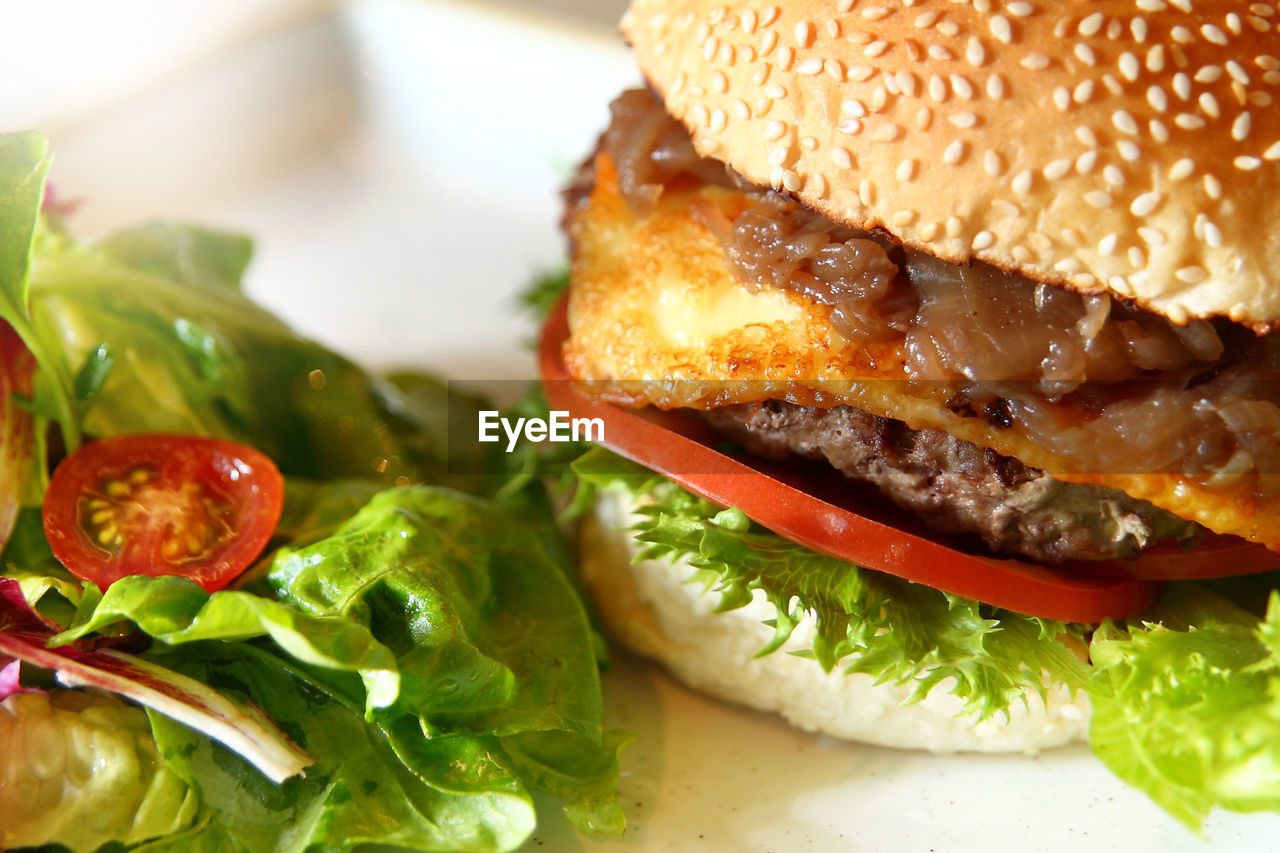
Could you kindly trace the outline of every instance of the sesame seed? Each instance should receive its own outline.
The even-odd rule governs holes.
[[[1008,44],[1012,43],[1012,27],[1008,19],[1001,15],[995,15],[989,19],[988,25],[992,35],[1003,43]]]
[[[959,31],[959,27],[957,23],[949,20],[942,20],[936,27],[939,32],[948,37],[954,37]]]
[[[801,21],[796,24],[795,29],[795,40],[798,46],[805,49],[811,45],[814,37],[814,33],[812,25],[806,21]]]
[[[1071,97],[1071,92],[1064,86],[1059,86],[1052,92],[1052,99],[1056,107],[1060,110],[1064,111],[1070,108],[1072,102]]]
[[[923,107],[917,112],[916,121],[917,128],[925,132],[930,126],[932,118],[932,111],[927,107]]]
[[[906,210],[900,210],[893,215],[892,222],[897,227],[904,227],[910,223],[914,218],[914,211]]]
[[[819,144],[815,136],[802,136],[799,141],[801,147],[808,151],[813,151],[817,149]]]
[[[1198,266],[1189,266],[1180,268],[1175,272],[1175,276],[1180,280],[1184,282],[1194,284],[1202,282],[1208,278],[1207,272],[1202,268]]]
[[[1199,106],[1206,114],[1215,119],[1220,117],[1221,111],[1217,100],[1210,92],[1202,92],[1198,99]]]
[[[900,129],[897,124],[890,123],[882,125],[873,133],[872,138],[874,141],[883,143],[893,141],[899,137]]]
[[[1139,131],[1137,124],[1132,115],[1124,110],[1116,110],[1112,116],[1112,122],[1118,130],[1129,135],[1137,135]]]
[[[728,80],[723,71],[718,70],[712,75],[711,82],[712,90],[718,93],[725,93],[728,89]]]
[[[1139,160],[1141,156],[1141,150],[1138,145],[1129,140],[1120,140],[1116,142],[1117,150],[1122,158],[1131,162]]]
[[[1180,113],[1175,117],[1174,122],[1178,127],[1189,130],[1202,129],[1205,125],[1205,121],[1198,116],[1186,113]]]
[[[1101,30],[1104,22],[1104,17],[1101,12],[1096,12],[1085,17],[1080,23],[1078,27],[1079,34],[1083,36],[1092,36]]]
[[[1263,81],[1269,85],[1280,85],[1280,71],[1272,70],[1267,70],[1262,77]]]
[[[1252,118],[1250,113],[1246,111],[1239,114],[1233,123],[1232,128],[1232,138],[1238,141],[1242,141],[1248,137],[1252,128]]]
[[[765,86],[762,90],[766,96],[774,100],[780,100],[786,97],[787,93],[787,89],[779,84],[773,83]]]
[[[1197,71],[1194,76],[1195,82],[1208,83],[1216,82],[1222,76],[1222,69],[1215,65],[1206,65]]]
[[[935,43],[929,45],[927,49],[928,54],[932,59],[943,61],[953,59],[953,54],[946,47],[940,44]]]
[[[1146,94],[1148,102],[1153,108],[1162,113],[1168,109],[1168,99],[1166,93],[1158,86],[1149,86]]]
[[[744,33],[749,35],[754,34],[758,23],[758,18],[756,13],[753,9],[749,9],[741,13],[740,20]]]
[[[706,39],[703,43],[703,51],[704,59],[708,62],[712,61],[719,47],[719,40],[713,36]]]
[[[1263,157],[1265,160],[1272,161],[1280,160],[1280,141],[1273,144],[1264,152]]]
[[[997,152],[989,149],[984,153],[984,168],[987,174],[993,177],[999,176],[1003,169],[1001,158]]]
[[[1082,174],[1088,174],[1096,165],[1098,158],[1098,151],[1092,150],[1081,155],[1076,159],[1075,166],[1077,173]]]
[[[787,130],[787,124],[779,120],[772,120],[766,126],[764,133],[764,137],[766,141],[776,141],[786,134]]]
[[[869,66],[863,65],[855,65],[850,68],[847,74],[848,79],[854,82],[866,82],[876,71]]]
[[[1115,233],[1110,233],[1102,238],[1099,242],[1098,247],[1098,252],[1104,256],[1109,256],[1113,254],[1119,239]]]
[[[1090,66],[1096,65],[1097,60],[1095,52],[1087,43],[1079,43],[1075,45],[1074,52],[1075,56],[1082,62]]]
[[[1070,170],[1072,165],[1071,160],[1064,158],[1052,161],[1044,167],[1043,172],[1044,176],[1050,180],[1056,180],[1061,178],[1067,174]]]
[[[1142,226],[1137,229],[1139,234],[1148,245],[1157,246],[1157,247],[1166,245],[1168,241],[1164,232],[1158,228],[1147,226]]]
[[[1252,15],[1248,15],[1245,20],[1257,31],[1262,32],[1268,32],[1271,28],[1271,24],[1266,20],[1260,17]]]
[[[1067,258],[1054,263],[1054,269],[1059,272],[1070,274],[1078,272],[1081,266],[1080,262],[1074,258]]]
[[[1096,190],[1085,193],[1084,197],[1085,201],[1094,208],[1103,209],[1110,207],[1113,202],[1113,198],[1110,193],[1100,190]]]
[[[931,242],[936,238],[938,230],[938,224],[934,222],[929,222],[920,228],[920,236],[926,243]]]
[[[1241,65],[1236,60],[1229,60],[1226,64],[1226,68],[1228,72],[1235,81],[1247,86],[1251,81],[1250,77]]]
[[[768,156],[767,161],[770,166],[784,165],[788,159],[790,155],[788,147],[784,145],[774,147]]]
[[[1273,102],[1272,98],[1268,93],[1257,91],[1249,93],[1248,100],[1250,104],[1261,107],[1270,106]]]
[[[1157,44],[1148,50],[1146,58],[1146,65],[1148,70],[1154,73],[1158,73],[1164,70],[1165,64],[1164,49],[1162,45]]]
[[[973,66],[980,67],[985,63],[986,57],[985,50],[980,40],[976,37],[971,36],[967,42],[966,51],[966,60]]]
[[[1144,217],[1153,212],[1159,204],[1162,199],[1161,193],[1155,191],[1151,191],[1140,195],[1131,203],[1130,210],[1135,216]]]
[[[1011,182],[1011,187],[1016,193],[1024,195],[1030,191],[1033,181],[1033,176],[1030,170],[1025,170],[1015,175]]]
[[[975,91],[968,79],[961,75],[951,74],[950,79],[951,86],[956,95],[965,100],[970,100],[975,96]]]
[[[1222,244],[1223,238],[1221,230],[1212,221],[1206,221],[1204,227],[1204,241],[1212,248],[1220,248]]]
[[[860,182],[859,187],[859,199],[864,206],[871,206],[874,202],[874,184],[868,179],[863,178]]]
[[[709,124],[709,128],[712,133],[718,134],[723,132],[727,125],[727,115],[723,109],[717,109],[712,112]]]
[[[1182,26],[1176,26],[1171,29],[1170,34],[1171,38],[1176,42],[1180,44],[1185,44],[1193,42],[1195,38],[1191,31]]]
[[[1050,64],[1050,58],[1043,53],[1033,52],[1023,58],[1020,63],[1024,67],[1030,70],[1041,70],[1047,68]]]
[[[1130,52],[1125,52],[1119,57],[1118,65],[1121,73],[1128,81],[1134,81],[1138,78],[1141,69],[1140,64],[1136,56]]]
[[[862,10],[862,17],[869,21],[877,21],[889,15],[891,10],[881,5],[876,7],[868,7]]]
[[[836,38],[840,35],[841,29],[839,21],[832,19],[828,19],[825,24],[829,37]]]
[[[974,237],[971,244],[974,251],[981,251],[990,248],[995,242],[995,236],[988,230],[981,230]]]
[[[776,165],[770,168],[770,184],[773,189],[781,189],[783,181],[783,167],[779,165]]]
[[[1185,101],[1189,99],[1191,95],[1191,79],[1183,72],[1178,72],[1173,79],[1173,88],[1178,97]]]
[[[963,222],[958,217],[953,215],[946,220],[945,225],[945,229],[948,237],[954,238],[959,237],[963,230]]]
[[[994,99],[1001,99],[1004,97],[1005,89],[1003,78],[997,73],[989,76],[987,80],[986,89],[988,96]]]
[[[1191,0],[1168,0],[1168,2],[1176,8],[1186,13],[1192,12],[1192,7]]]
[[[991,0],[971,0],[974,9],[984,16],[990,13],[992,7]]]
[[[1006,11],[1016,17],[1027,17],[1034,13],[1034,8],[1030,3],[1023,0],[1016,0],[1015,2],[1009,3],[1006,7]]]
[[[902,182],[909,182],[914,178],[917,162],[915,159],[908,158],[901,161],[898,166],[895,173],[898,180]]]
[[[1033,258],[1032,252],[1024,246],[1019,245],[1015,247],[1010,251],[1015,260],[1024,264],[1029,263]]]
[[[1203,179],[1203,183],[1205,191],[1210,198],[1214,200],[1220,199],[1222,190],[1221,182],[1214,175],[1205,175]]]
[[[864,48],[863,53],[866,57],[872,58],[877,57],[884,53],[888,48],[888,42],[884,40],[876,40],[869,44]]]
[[[1220,46],[1228,44],[1229,40],[1226,34],[1218,27],[1212,24],[1206,24],[1201,27],[1201,33],[1207,41]]]
[[[914,74],[906,71],[899,71],[893,76],[900,90],[909,97],[915,97],[916,94],[918,81]]]
[[[745,100],[739,98],[733,101],[732,106],[735,114],[741,119],[745,120],[751,118],[751,111],[749,106]]]
[[[1078,104],[1083,104],[1088,102],[1091,98],[1093,94],[1095,86],[1094,81],[1086,79],[1077,85],[1072,94],[1073,100]]]
[[[1083,144],[1092,148],[1098,146],[1098,139],[1096,134],[1093,129],[1084,125],[1076,127],[1075,134],[1076,138]]]
[[[823,60],[818,58],[811,58],[801,63],[796,69],[797,73],[807,76],[815,76],[821,73],[823,69]]]
[[[837,4],[837,12],[846,13],[852,9],[856,2],[856,0],[840,0]]]
[[[790,46],[785,46],[779,49],[777,59],[778,67],[785,71],[790,70],[795,57],[795,52]]]
[[[1134,39],[1139,43],[1144,43],[1148,35],[1148,26],[1146,20],[1141,17],[1134,17],[1130,23],[1130,29]]]
[[[1259,158],[1251,156],[1238,156],[1232,161],[1236,168],[1245,171],[1252,171],[1257,169],[1261,166],[1263,161]]]
[[[856,118],[860,118],[867,115],[867,111],[864,105],[860,100],[854,99],[847,99],[841,103],[841,112],[846,115],[852,116]]]
[[[1161,0],[1136,0],[1136,6],[1144,11],[1153,12],[1163,11],[1167,8],[1167,4]]]
[[[1103,168],[1104,179],[1111,185],[1116,186],[1123,186],[1126,182],[1124,171],[1115,165],[1109,165]]]
[[[767,27],[771,25],[779,16],[781,12],[780,7],[775,5],[767,9],[763,14],[760,21],[760,25]]]
[[[971,128],[975,126],[977,122],[977,117],[973,112],[963,111],[949,116],[948,119],[954,126],[962,128]]]
[[[1280,70],[1280,59],[1269,55],[1260,55],[1254,59],[1256,65],[1265,71],[1269,71]]]
[[[1148,125],[1150,135],[1156,141],[1162,144],[1167,142],[1170,137],[1170,132],[1167,126],[1161,121],[1157,119],[1152,119]]]
[[[922,13],[915,18],[914,26],[919,29],[926,29],[932,26],[938,20],[940,13],[935,10],[931,10]]]
[[[821,198],[826,196],[828,188],[827,180],[820,173],[815,173],[810,175],[807,181],[808,188],[810,192]]]
[[[778,38],[776,31],[772,30],[766,30],[763,34],[759,51],[762,57],[769,55],[777,44]]]
[[[1127,253],[1127,258],[1131,266],[1137,269],[1145,268],[1145,255],[1142,250],[1136,247],[1130,247]]]
[[[862,124],[860,120],[856,119],[846,119],[835,126],[837,131],[846,135],[857,135],[862,129]]]
[[[834,164],[839,168],[848,170],[853,167],[853,159],[851,154],[846,148],[840,147],[834,147],[831,151],[831,158]]]
[[[792,170],[783,170],[782,177],[782,184],[783,188],[792,193],[799,192],[803,185],[802,179],[798,173]]]
[[[965,151],[965,143],[961,140],[956,140],[952,141],[943,152],[943,162],[947,165],[954,165],[958,163],[963,159]]]
[[[929,93],[932,99],[938,102],[942,102],[946,100],[948,93],[945,81],[938,75],[934,74],[929,78],[928,89]]]
[[[879,112],[884,109],[887,102],[887,92],[885,87],[881,86],[876,88],[873,94],[871,107],[873,112]]]

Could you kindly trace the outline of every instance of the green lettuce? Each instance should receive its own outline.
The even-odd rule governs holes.
[[[112,840],[132,844],[183,830],[193,822],[198,804],[193,790],[159,758],[145,712],[106,694],[67,690],[13,694],[0,703],[0,753],[4,754],[5,783],[0,785],[0,847],[11,848],[57,843],[75,850],[93,850]]]
[[[1195,584],[1172,584],[1160,605],[1141,622],[1124,626],[1106,622],[1094,633],[1090,650],[1095,669],[1088,689],[1093,708],[1089,739],[1094,752],[1119,777],[1148,793],[1157,803],[1191,827],[1199,827],[1214,805],[1237,811],[1280,810],[1280,593],[1272,591],[1266,615],[1262,620]]]
[[[940,683],[953,678],[952,692],[964,701],[964,710],[982,719],[1006,712],[1011,703],[1046,690],[1046,675],[1075,689],[1084,688],[1090,670],[1065,644],[1083,639],[1082,627],[1005,612],[808,550],[752,524],[738,509],[723,510],[599,448],[580,458],[573,466],[586,483],[597,488],[628,487],[644,495],[634,533],[645,546],[638,558],[685,558],[695,570],[690,580],[720,594],[722,611],[740,608],[751,601],[754,590],[762,591],[775,610],[773,638],[758,652],[762,655],[778,650],[790,637],[799,621],[810,613],[816,623],[812,647],[806,653],[827,671],[838,665],[848,672],[868,673],[877,681],[911,685],[911,701],[918,701]]]

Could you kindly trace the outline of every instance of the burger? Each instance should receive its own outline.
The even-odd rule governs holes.
[[[779,711],[801,726],[872,743],[940,750],[1034,750],[1089,736],[1101,756],[1123,736],[1136,743],[1160,725],[1193,727],[1207,741],[1228,722],[1209,698],[1265,671],[1268,574],[1234,584],[1199,579],[1266,571],[1280,566],[1280,229],[1280,19],[1271,5],[1179,0],[1076,2],[732,2],[635,0],[621,24],[648,86],[620,95],[597,147],[565,195],[572,256],[569,293],[543,334],[542,367],[551,406],[602,418],[605,446],[630,462],[598,453],[579,470],[597,489],[594,519],[583,532],[584,574],[614,635],[695,686],[748,705]],[[1259,735],[1248,749],[1204,748],[1201,784],[1252,761],[1280,767],[1272,738]],[[1193,646],[1220,628],[1248,651],[1226,663]],[[1195,684],[1202,698],[1174,716],[1156,688]],[[1208,800],[1241,808],[1247,798],[1217,790]],[[1164,665],[1141,657],[1168,642]],[[1155,798],[1185,817],[1167,789]]]

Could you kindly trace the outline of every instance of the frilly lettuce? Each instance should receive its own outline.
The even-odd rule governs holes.
[[[1094,752],[1118,776],[1143,791],[1189,827],[1198,828],[1213,807],[1242,811],[1280,811],[1280,597],[1272,574],[1217,584],[1218,593],[1204,584],[1172,583],[1159,603],[1139,619],[1092,626],[1064,624],[998,610],[816,554],[759,528],[736,510],[721,510],[607,451],[595,449],[573,464],[583,486],[575,502],[581,510],[596,488],[625,488],[641,498],[642,516],[634,531],[646,546],[641,557],[685,558],[694,569],[690,581],[721,593],[724,610],[743,606],[760,589],[775,609],[774,638],[759,654],[772,653],[788,639],[800,617],[810,613],[817,623],[811,654],[823,667],[870,674],[878,680],[912,684],[912,702],[945,682],[979,718],[999,714],[1052,679],[1087,691],[1093,710],[1089,739]],[[1259,595],[1269,606],[1261,619],[1250,609]]]

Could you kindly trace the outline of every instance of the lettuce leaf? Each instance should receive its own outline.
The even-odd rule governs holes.
[[[811,613],[816,624],[812,648],[807,651],[827,671],[840,664],[846,672],[865,672],[877,680],[912,685],[911,701],[918,701],[936,686],[952,678],[951,692],[964,700],[964,711],[983,719],[1006,712],[1011,703],[1024,700],[1027,693],[1045,694],[1047,679],[1083,689],[1090,670],[1065,644],[1083,642],[1084,628],[1002,611],[810,551],[761,528],[736,509],[723,510],[608,452],[595,449],[574,463],[575,472],[594,488],[624,487],[642,496],[635,537],[646,545],[638,558],[684,558],[696,569],[690,580],[721,594],[721,611],[744,607],[759,589],[777,613],[770,623],[775,635],[757,654],[770,654],[787,642],[800,620]]]
[[[159,759],[145,711],[105,694],[66,690],[17,693],[0,702],[0,744],[5,745],[5,784],[0,785],[0,847],[11,848],[57,843],[75,850],[92,850],[114,840],[132,844],[183,830],[191,823],[198,807],[195,793]]]
[[[1124,626],[1106,622],[1095,632],[1090,648],[1095,671],[1088,688],[1093,710],[1089,739],[1094,752],[1119,777],[1149,794],[1157,803],[1192,828],[1198,828],[1214,805],[1237,811],[1280,810],[1280,593],[1272,592],[1266,616],[1262,621],[1195,584],[1171,585],[1163,601],[1144,621]]]
[[[374,843],[422,850],[495,851],[517,847],[534,828],[533,804],[499,749],[488,739],[450,738],[428,740],[415,725],[402,734],[416,749],[394,749],[387,730],[366,722],[354,697],[315,679],[273,654],[248,644],[202,644],[157,659],[217,688],[256,697],[266,712],[318,758],[307,774],[273,787],[239,758],[212,741],[162,718],[153,719],[158,747],[169,766],[200,794],[203,809],[196,829],[144,848],[150,850],[303,851],[313,849],[344,851]]]

